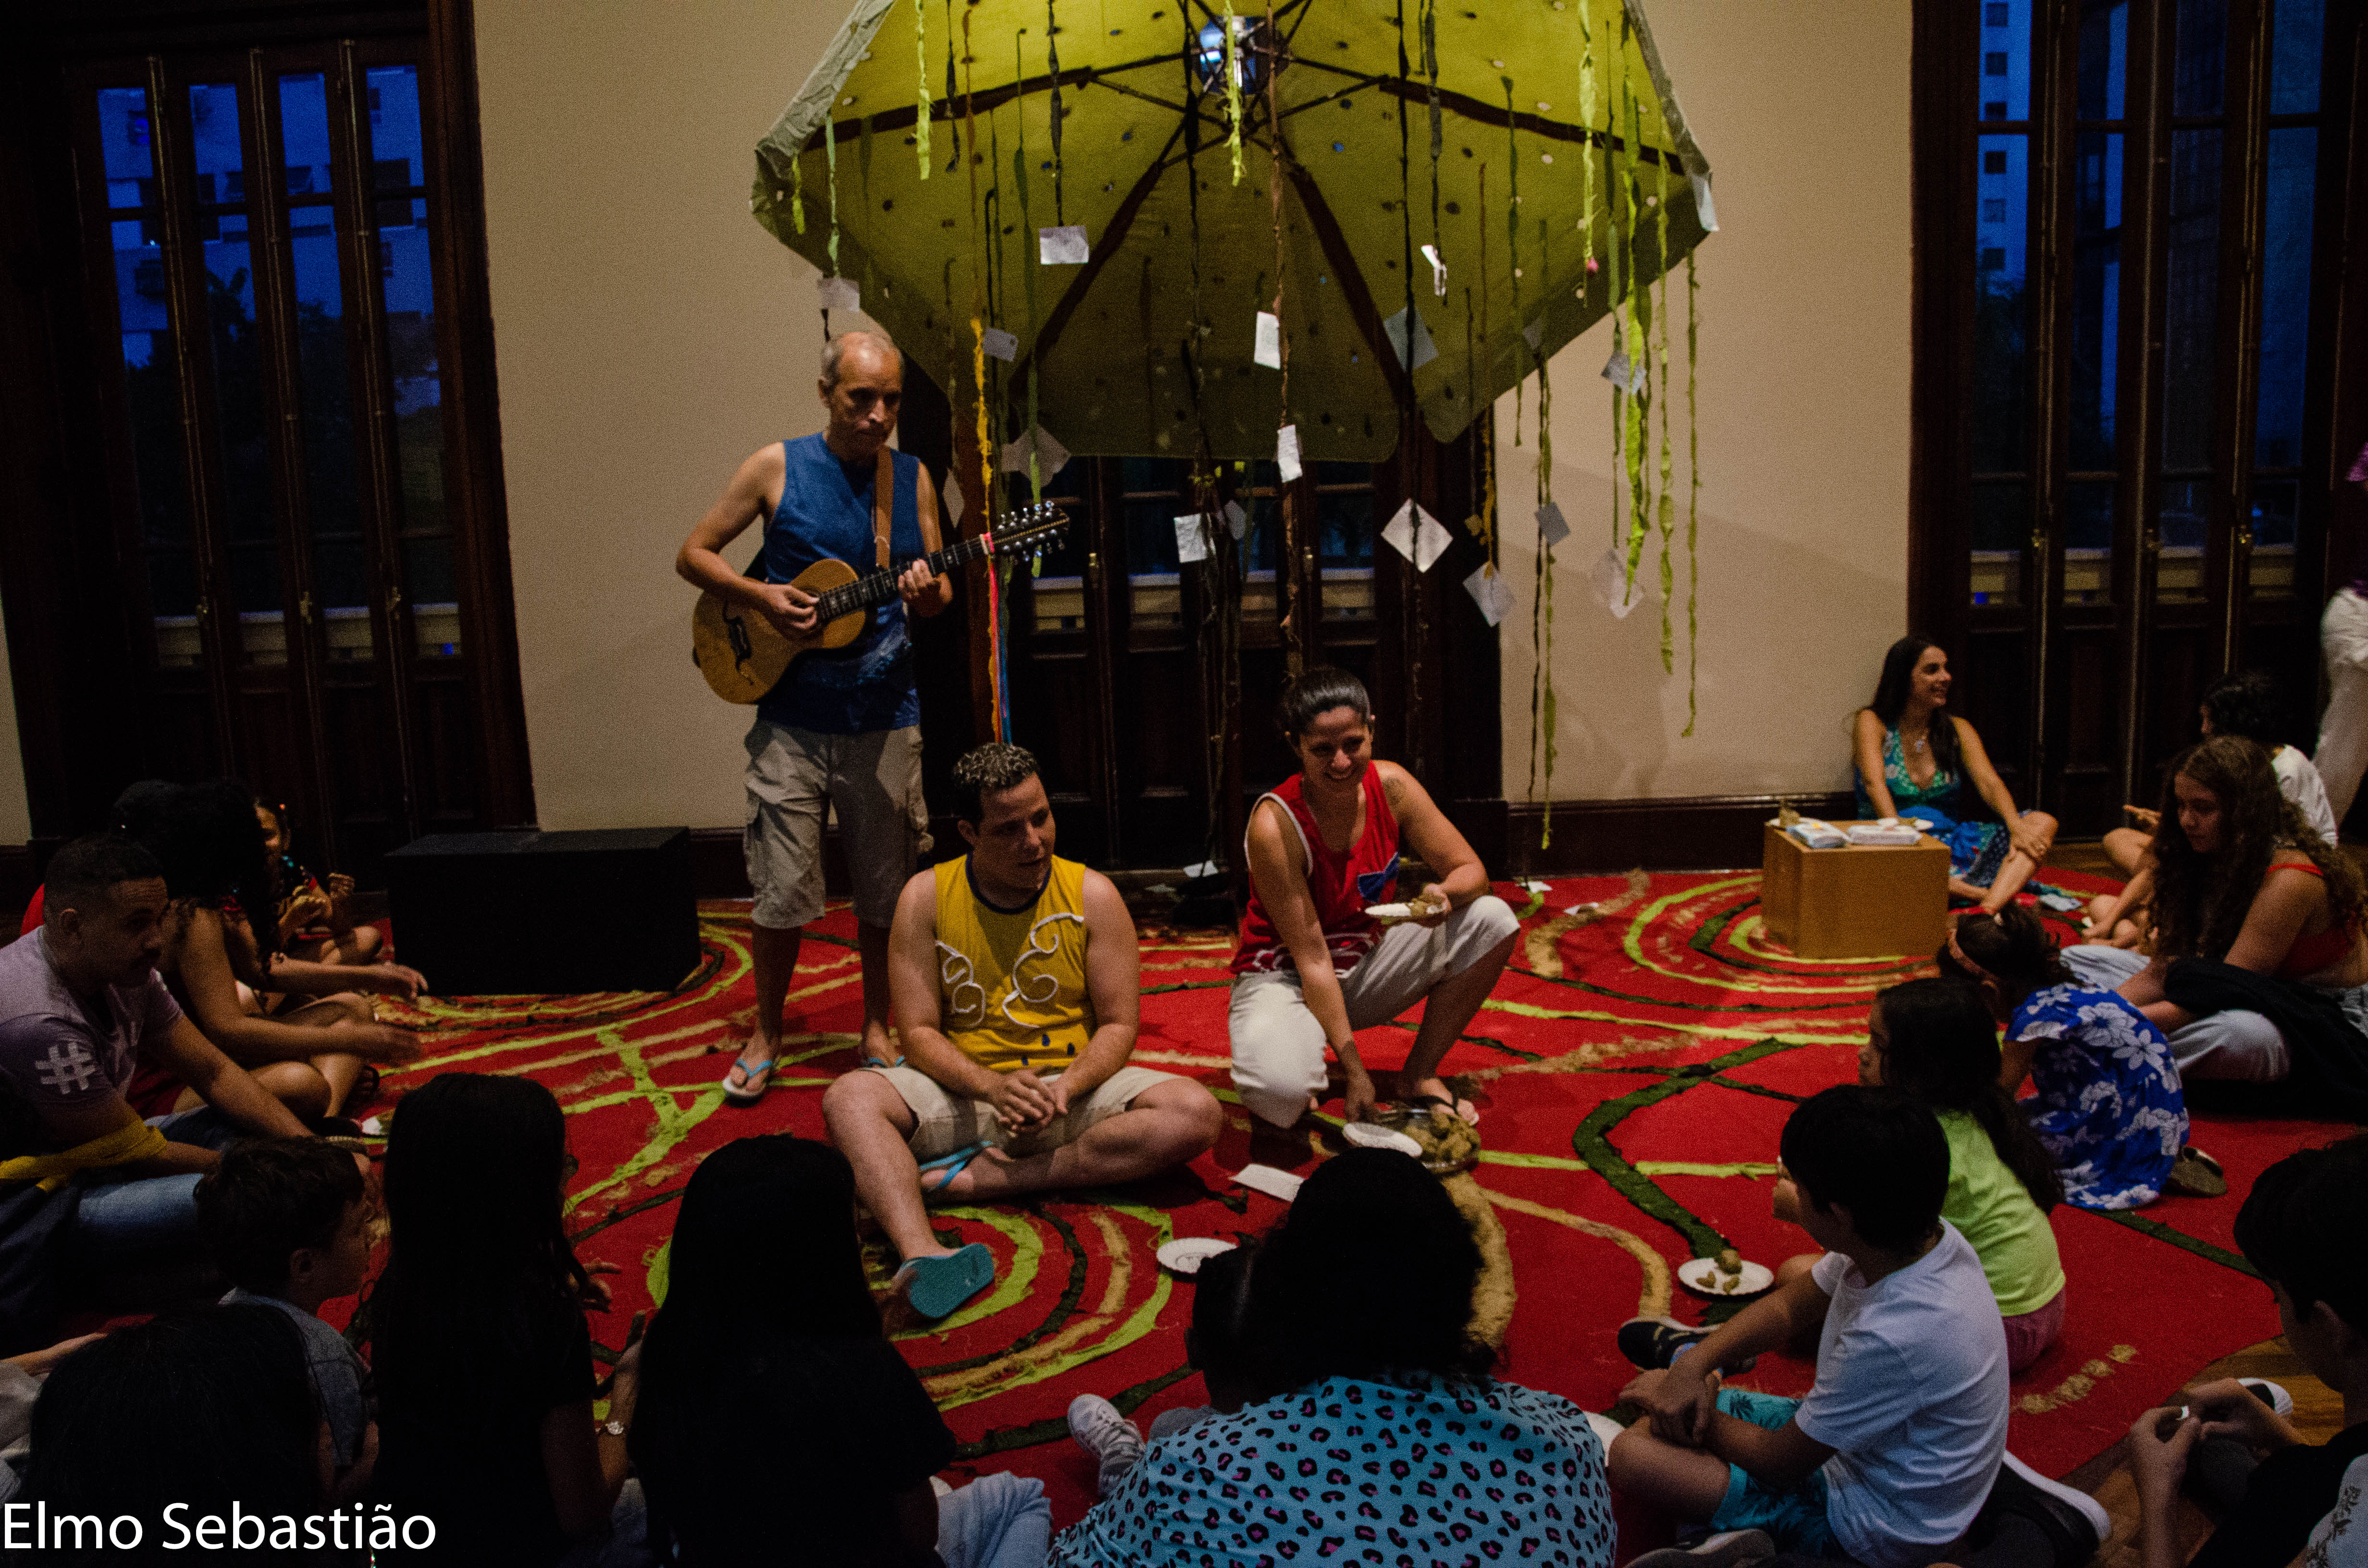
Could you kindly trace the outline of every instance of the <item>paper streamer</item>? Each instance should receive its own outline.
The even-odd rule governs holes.
[[[1207,560],[1209,554],[1207,535],[1202,513],[1174,517],[1173,524],[1179,562],[1187,563]]]
[[[1300,448],[1295,425],[1281,427],[1277,437],[1276,457],[1281,481],[1286,483],[1295,482],[1302,476]]]

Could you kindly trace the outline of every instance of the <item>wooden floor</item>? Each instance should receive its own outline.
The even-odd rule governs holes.
[[[2213,1364],[2196,1378],[2198,1383],[2226,1377],[2259,1377],[2279,1383],[2292,1395],[2295,1406],[2291,1419],[2306,1441],[2324,1443],[2343,1427],[2341,1398],[2307,1372],[2281,1337],[2258,1344]],[[2094,1568],[2140,1568],[2137,1538],[2138,1497],[2120,1443],[2065,1479],[2068,1483],[2095,1496],[2113,1518],[2113,1533],[2092,1561]],[[2181,1537],[2191,1554],[2210,1533],[2210,1523],[2193,1504],[2183,1500],[2180,1506]],[[2175,1391],[2164,1390],[2166,1402]]]

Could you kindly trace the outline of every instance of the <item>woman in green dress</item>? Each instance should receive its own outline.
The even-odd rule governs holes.
[[[1873,702],[1856,714],[1853,753],[1861,816],[1918,818],[1951,852],[1950,894],[1993,913],[2008,905],[2048,855],[2058,824],[2044,812],[2019,812],[1971,723],[1945,712],[1951,678],[1944,652],[1928,639],[1912,635],[1896,642],[1887,652]],[[1998,817],[1996,822],[1964,819],[1966,784]]]

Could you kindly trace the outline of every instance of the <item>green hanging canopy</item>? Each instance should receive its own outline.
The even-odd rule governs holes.
[[[860,288],[861,305],[959,404],[976,395],[982,364],[997,441],[1037,423],[1074,453],[1271,458],[1279,425],[1295,425],[1309,460],[1375,461],[1391,453],[1406,401],[1444,440],[1599,318],[1656,280],[1713,229],[1707,164],[1686,127],[1636,0],[1531,0],[1380,6],[1292,0],[1268,17],[1161,0],[860,0],[803,88],[759,145],[752,211],[785,245]],[[1258,312],[1277,308],[1289,375],[1258,362]],[[1046,262],[1040,230],[1082,228],[1083,262]],[[1409,304],[1417,319],[1410,381],[1396,349]],[[1285,156],[1270,191],[1277,127]]]

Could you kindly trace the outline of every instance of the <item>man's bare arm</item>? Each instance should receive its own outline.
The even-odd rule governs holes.
[[[936,900],[935,873],[926,869],[908,880],[893,918],[889,948],[891,1008],[906,1063],[957,1094],[981,1100],[992,1098],[1000,1075],[969,1059],[941,1030],[935,931]]]

